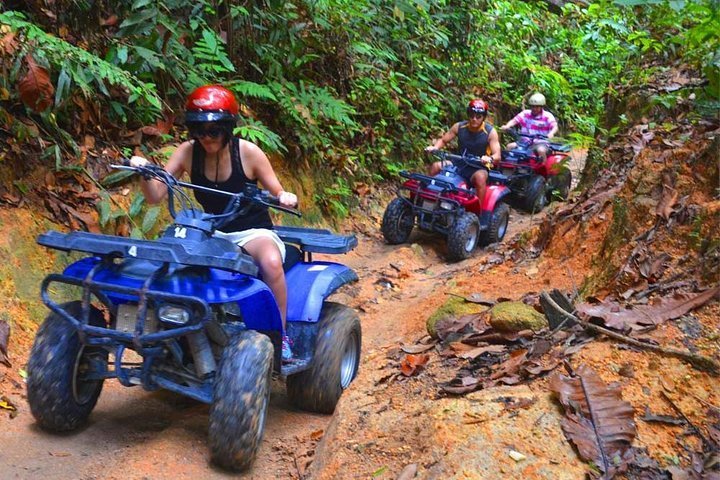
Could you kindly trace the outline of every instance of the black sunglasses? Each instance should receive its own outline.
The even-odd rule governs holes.
[[[469,109],[467,112],[469,118],[481,118],[485,116],[487,112]]]
[[[192,127],[188,129],[189,135],[193,138],[197,138],[197,139],[205,137],[216,138],[220,137],[225,131],[224,127],[218,126],[211,126],[209,127]]]

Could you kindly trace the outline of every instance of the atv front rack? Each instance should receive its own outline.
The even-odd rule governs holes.
[[[441,193],[448,192],[457,192],[466,194],[472,196],[476,194],[475,189],[467,189],[456,186],[451,182],[426,175],[417,173],[411,173],[406,171],[402,171],[398,174],[405,178],[417,181],[421,185],[426,186]],[[488,173],[488,179],[487,184],[503,184],[507,183],[508,177],[500,172],[490,170]],[[414,192],[419,194],[419,190],[409,189]]]
[[[437,193],[452,192],[460,192],[469,195],[473,195],[475,194],[474,190],[462,188],[457,186],[451,182],[426,175],[417,173],[411,173],[406,171],[402,171],[398,174],[403,177],[408,179],[417,181],[421,185]],[[420,193],[420,186],[417,190],[409,189],[416,193]]]
[[[50,231],[38,236],[37,243],[41,245],[63,251],[77,251],[119,258],[134,258],[169,263],[194,266],[211,267],[253,276],[257,276],[258,268],[250,256],[238,251],[219,248],[212,249],[208,248],[208,242],[184,242],[173,241],[162,238],[155,240],[143,240],[77,231],[68,233]],[[213,239],[214,242],[226,242],[220,239]]]

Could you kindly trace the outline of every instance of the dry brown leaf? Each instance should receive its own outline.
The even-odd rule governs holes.
[[[527,361],[527,350],[523,349],[519,349],[512,352],[507,360],[500,364],[498,368],[490,377],[492,380],[502,379],[502,377],[513,377],[519,371],[521,366]]]
[[[408,354],[401,362],[400,366],[402,374],[408,377],[418,373],[424,366],[428,362],[429,358],[429,354],[420,354],[416,355],[412,354]]]
[[[557,393],[560,401],[565,409],[566,417],[562,422],[562,427],[565,434],[576,446],[582,458],[593,463],[605,473],[606,478],[610,478],[627,463],[632,452],[631,446],[636,434],[636,426],[634,420],[634,411],[632,405],[622,399],[619,384],[615,383],[608,385],[590,368],[582,364],[570,377],[558,374],[551,377],[550,388]]]
[[[417,354],[425,352],[434,348],[437,342],[427,344],[423,344],[405,345],[401,346],[401,350],[406,353],[413,354]]]
[[[453,394],[462,394],[471,392],[477,389],[481,385],[478,379],[474,377],[470,376],[464,376],[460,378],[455,378],[445,385],[442,385],[441,388],[445,392]]]
[[[116,25],[118,21],[118,17],[116,14],[112,14],[107,18],[103,19],[102,17],[99,22],[100,26],[112,26]]]
[[[606,326],[622,330],[626,328],[639,329],[646,325],[656,325],[668,320],[675,319],[704,304],[720,294],[720,287],[715,287],[699,293],[676,293],[671,299],[663,298],[650,305],[637,305],[630,309],[624,307],[615,301],[609,300],[593,305],[586,303],[581,303],[576,306],[577,313],[586,319],[599,318],[603,320]]]
[[[675,184],[675,180],[673,176],[670,172],[663,172],[662,191],[661,197],[656,207],[655,214],[667,220],[668,220],[673,211],[673,207],[677,201],[678,197],[678,191],[674,188]]]
[[[502,345],[486,345],[488,346],[479,347],[463,352],[457,355],[459,358],[468,359],[473,359],[479,356],[484,353],[498,353],[506,351],[506,346]]]
[[[27,65],[27,70],[25,74],[18,82],[18,89],[19,95],[23,103],[29,108],[37,112],[43,112],[53,104],[54,92],[54,88],[50,80],[50,76],[46,69],[36,64],[32,56],[28,55],[24,58]]]
[[[0,40],[0,50],[4,51],[8,55],[12,55],[17,49],[19,45],[14,32],[10,32],[3,36]]]

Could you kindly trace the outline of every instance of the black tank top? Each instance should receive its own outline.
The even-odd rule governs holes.
[[[232,137],[230,146],[231,158],[231,176],[225,181],[216,183],[209,180],[205,175],[205,159],[206,153],[201,144],[196,140],[193,145],[191,176],[191,183],[198,185],[234,193],[241,192],[247,183],[257,185],[257,181],[247,178],[243,170],[239,150],[239,141],[238,137]],[[272,228],[272,224],[267,207],[253,205],[246,214],[238,217],[227,225],[223,226],[220,230],[227,233],[240,231],[252,228]],[[219,214],[223,212],[229,202],[229,198],[223,195],[195,190],[194,194],[196,199],[202,206],[206,213]]]
[[[490,155],[491,151],[489,144],[489,134],[493,129],[492,125],[486,122],[483,123],[480,130],[476,132],[471,132],[467,127],[467,120],[459,123],[458,139],[459,149],[459,154],[465,154],[465,153],[477,156]]]

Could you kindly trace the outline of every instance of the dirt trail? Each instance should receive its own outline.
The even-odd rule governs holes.
[[[19,415],[11,420],[5,415],[0,416],[0,462],[3,478],[105,479],[224,478],[232,476],[209,465],[207,445],[208,406],[165,392],[146,392],[138,388],[128,389],[113,381],[108,381],[87,427],[70,435],[50,435],[38,429],[26,403],[24,386],[16,375],[5,379],[3,393],[19,405]],[[388,345],[413,341],[424,334],[424,323],[429,313],[446,299],[447,292],[472,290],[473,282],[483,281],[486,293],[511,297],[523,294],[533,280],[526,270],[497,272],[491,269],[485,276],[477,276],[505,245],[491,246],[463,262],[448,264],[444,259],[444,241],[436,236],[415,231],[409,245],[393,247],[384,244],[378,228],[383,206],[379,205],[375,213],[351,226],[359,238],[359,248],[341,258],[328,257],[351,266],[358,274],[360,281],[335,295],[334,300],[345,303],[359,310],[363,329],[363,370],[375,370],[374,358]],[[319,443],[332,417],[298,411],[289,405],[281,381],[275,381],[263,445],[251,471],[232,478],[303,478]],[[506,243],[539,223],[544,213],[532,216],[512,211]],[[523,277],[522,291],[514,291],[514,274]],[[577,173],[582,166],[581,158],[570,165]],[[15,365],[24,365],[26,358],[20,358]],[[535,278],[535,283],[541,287],[543,279]],[[375,397],[375,404],[383,400]]]
[[[165,392],[146,392],[137,387],[128,389],[108,380],[87,428],[69,435],[58,436],[43,432],[35,424],[25,400],[24,386],[14,380],[4,392],[19,404],[19,415],[11,420],[5,415],[0,416],[0,463],[5,479],[53,478],[58,479],[225,478],[231,476],[208,465],[207,440],[208,406]],[[330,261],[340,261],[355,269],[361,280],[335,296],[334,300],[346,303],[360,312],[363,329],[363,351],[365,355],[387,345],[422,336],[427,310],[444,301],[445,295],[437,293],[438,286],[461,273],[467,274],[478,268],[494,250],[477,251],[471,259],[455,264],[447,264],[444,259],[444,242],[436,236],[415,232],[411,240],[414,244],[396,247],[386,246],[372,221],[365,225],[355,225],[367,233],[359,233],[359,248],[341,258],[327,257]],[[275,380],[263,446],[251,471],[236,478],[299,478],[312,456],[317,443],[332,417],[298,411],[289,405],[282,382]],[[540,221],[541,215],[531,216],[513,212],[508,238]],[[361,368],[374,368],[363,361]]]

